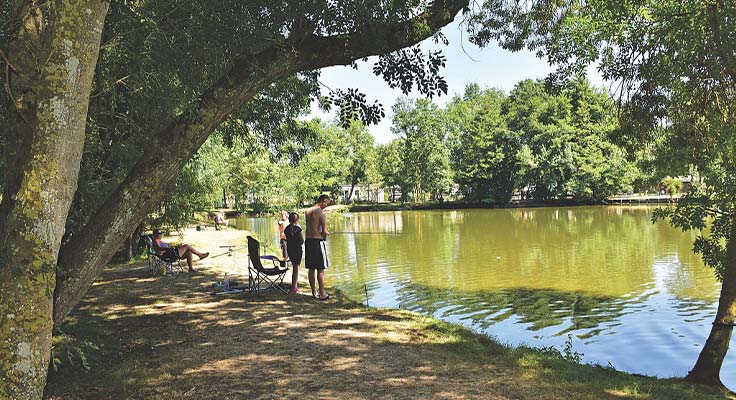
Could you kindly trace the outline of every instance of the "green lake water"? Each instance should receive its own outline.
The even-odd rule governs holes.
[[[720,286],[713,274],[692,251],[693,234],[682,232],[660,222],[652,225],[651,214],[654,207],[639,206],[605,207],[590,207],[480,210],[459,210],[358,213],[329,216],[328,227],[334,234],[327,240],[330,266],[326,273],[328,285],[340,289],[356,301],[366,302],[366,286],[369,305],[407,309],[459,323],[513,345],[552,346],[560,349],[572,334],[573,350],[584,354],[583,361],[613,366],[621,370],[664,377],[685,375],[692,366],[707,336],[715,313]],[[274,250],[278,245],[277,221],[271,218],[241,218],[237,222],[238,227],[253,231]],[[721,376],[728,387],[736,388],[736,357],[732,351],[727,358]]]

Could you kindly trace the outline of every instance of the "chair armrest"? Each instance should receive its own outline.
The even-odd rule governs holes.
[[[285,264],[285,260],[279,259],[278,257],[271,255],[260,256],[261,260],[262,259],[270,260],[273,264],[275,266],[273,267],[278,269],[280,264],[280,268],[285,269],[286,268]]]

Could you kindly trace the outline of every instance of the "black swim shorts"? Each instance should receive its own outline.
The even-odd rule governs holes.
[[[291,262],[292,265],[300,265],[302,260],[303,254],[303,253],[301,245],[297,245],[299,246],[294,246],[288,247],[287,245],[287,253]]]
[[[329,265],[327,257],[326,241],[318,239],[307,238],[305,241],[305,266],[309,269],[317,269],[319,270],[326,269]]]

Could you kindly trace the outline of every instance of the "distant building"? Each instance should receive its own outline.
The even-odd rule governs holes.
[[[353,189],[352,198],[350,197],[351,185],[341,185],[342,197],[342,202],[346,204],[352,201],[359,202],[369,202],[378,203],[387,201],[384,188],[380,187],[373,187],[366,185],[356,185]]]

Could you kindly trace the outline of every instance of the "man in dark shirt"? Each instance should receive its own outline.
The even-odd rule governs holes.
[[[299,293],[298,284],[298,270],[301,263],[302,255],[302,246],[304,242],[301,228],[298,224],[299,217],[297,213],[291,212],[288,217],[290,224],[284,228],[284,234],[286,238],[286,245],[287,253],[292,265],[292,286],[289,293]]]

